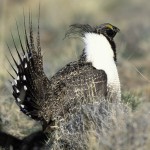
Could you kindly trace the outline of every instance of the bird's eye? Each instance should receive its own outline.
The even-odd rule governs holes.
[[[107,29],[106,32],[106,34],[110,37],[114,37],[115,36],[115,32],[111,29]]]

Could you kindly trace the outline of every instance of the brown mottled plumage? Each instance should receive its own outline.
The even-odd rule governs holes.
[[[91,102],[97,97],[104,98],[108,95],[107,82],[107,76],[104,70],[98,70],[94,67],[93,67],[91,62],[87,62],[84,50],[83,53],[78,61],[72,62],[67,65],[59,71],[50,79],[48,79],[43,70],[43,63],[40,44],[39,25],[38,26],[37,46],[34,45],[32,26],[32,21],[30,18],[29,24],[29,28],[30,32],[28,38],[24,17],[24,24],[26,44],[26,48],[24,48],[20,37],[19,31],[18,29],[18,34],[22,51],[24,56],[22,58],[15,45],[14,38],[13,41],[21,64],[18,64],[13,56],[9,47],[10,53],[18,69],[14,69],[13,65],[10,63],[17,76],[17,79],[10,74],[14,80],[12,83],[13,91],[13,96],[15,97],[16,101],[22,112],[36,120],[40,120],[43,124],[43,128],[55,121],[59,117],[65,117],[76,108],[80,107],[80,105],[86,103]],[[69,37],[69,32],[75,33],[80,33],[83,37],[85,32],[91,32],[98,34],[102,31],[102,32],[110,42],[115,54],[115,45],[112,39],[119,30],[113,26],[109,24],[101,24],[103,25],[93,28],[88,25],[72,25],[70,31],[65,35]],[[117,30],[110,29],[109,26],[114,28]],[[112,31],[107,33],[105,30]],[[79,29],[78,31],[73,29]],[[116,55],[114,59],[116,60]]]

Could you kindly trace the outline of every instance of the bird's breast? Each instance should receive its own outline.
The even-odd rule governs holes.
[[[100,63],[102,65],[96,66],[94,67],[99,70],[104,70],[107,76],[107,86],[110,98],[111,97],[113,97],[113,99],[119,100],[121,99],[121,95],[120,82],[118,72],[117,67],[114,61],[108,62],[109,61]]]

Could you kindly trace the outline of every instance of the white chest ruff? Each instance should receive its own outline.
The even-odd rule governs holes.
[[[87,62],[91,62],[94,67],[99,70],[104,70],[107,76],[107,86],[110,93],[110,97],[112,96],[114,99],[119,100],[121,99],[120,83],[117,69],[116,65],[114,61],[114,55],[113,51],[109,42],[106,38],[105,36],[92,33],[87,33],[86,35],[85,33],[84,43],[85,41],[85,46],[86,58]]]
[[[116,99],[117,100],[121,100],[121,93],[120,86],[120,82],[117,69],[115,62],[113,65],[109,65],[109,69],[107,66],[107,68],[103,68],[104,72],[105,71],[107,75],[107,86],[110,93],[110,98],[112,97]]]
[[[120,83],[119,77],[116,65],[114,61],[110,62],[101,62],[102,64],[106,64],[104,65],[95,66],[93,65],[96,69],[100,70],[104,70],[107,76],[107,85],[109,94],[109,98],[113,97],[114,100],[121,100],[121,96]]]

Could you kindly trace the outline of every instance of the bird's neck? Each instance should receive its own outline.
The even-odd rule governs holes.
[[[100,34],[100,35],[93,33],[87,33],[83,39],[85,44],[85,52],[86,60],[87,62],[91,62],[93,66],[97,69],[102,69],[104,65],[108,64],[109,63],[114,63],[114,52],[110,44],[110,43],[104,35]]]
[[[85,61],[87,62],[91,62],[93,67],[97,69],[98,70],[103,70],[106,72],[107,76],[107,83],[108,87],[113,90],[117,90],[120,91],[120,83],[117,69],[116,64],[114,59],[114,55],[115,55],[111,45],[107,38],[103,35],[100,34],[100,35],[92,33],[87,33],[84,38],[85,46],[84,54],[85,56]],[[114,89],[115,88],[117,89]]]

